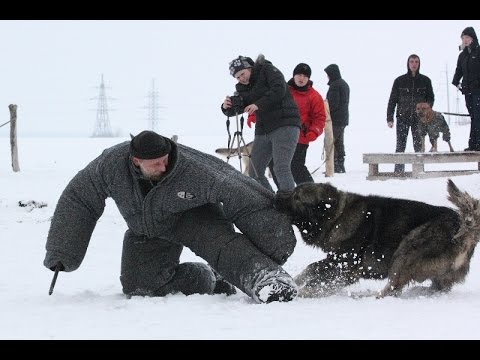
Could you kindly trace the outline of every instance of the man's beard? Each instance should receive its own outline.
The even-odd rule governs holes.
[[[142,166],[140,166],[140,170],[142,174],[147,180],[154,181],[159,181],[162,177],[163,173],[159,174],[152,172],[151,173],[146,171]]]

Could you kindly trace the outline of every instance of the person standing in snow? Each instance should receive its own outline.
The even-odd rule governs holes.
[[[422,144],[422,140],[418,130],[419,119],[416,112],[416,104],[423,102],[429,103],[432,108],[434,103],[434,94],[432,84],[430,78],[420,73],[420,59],[418,55],[412,53],[407,60],[407,73],[396,78],[392,87],[387,107],[387,126],[392,129],[394,122],[394,113],[396,107],[396,117],[397,121],[396,128],[396,152],[401,153],[405,152],[409,130],[411,127],[414,151],[421,152]],[[405,169],[405,164],[395,164],[394,173],[403,177]]]
[[[295,183],[291,169],[291,164],[298,140],[300,131],[300,118],[298,109],[289,91],[283,74],[269,61],[261,54],[254,63],[250,57],[240,56],[230,62],[229,66],[230,74],[237,80],[236,91],[241,98],[243,103],[240,109],[232,106],[231,97],[227,96],[221,106],[223,113],[228,116],[234,116],[237,112],[252,114],[256,114],[255,134],[250,161],[249,175],[269,190],[274,192],[264,172],[272,158],[274,162],[274,168],[278,183],[278,189],[275,195],[275,206],[280,209],[295,187]]]
[[[313,88],[313,82],[310,80],[312,72],[311,67],[305,63],[300,63],[293,69],[293,77],[287,82],[289,90],[299,110],[301,121],[301,129],[299,138],[291,164],[291,168],[294,179],[297,185],[308,182],[313,184],[313,178],[306,165],[306,157],[310,142],[314,141],[323,133],[326,120],[326,116],[324,103],[324,99],[317,90]],[[273,159],[269,166],[274,182],[278,185],[274,169],[273,170]]]
[[[345,168],[344,164],[346,153],[345,151],[344,138],[345,127],[349,125],[349,111],[350,89],[348,83],[342,78],[338,64],[329,64],[324,70],[328,77],[328,81],[329,89],[326,96],[329,106],[329,108],[332,124],[334,147],[334,173],[345,173]]]
[[[112,197],[128,226],[123,242],[120,280],[125,294],[129,296],[164,296],[171,293],[198,294],[235,293],[234,285],[259,303],[293,300],[298,292],[292,278],[281,267],[293,252],[296,240],[289,218],[273,208],[273,194],[252,179],[238,172],[235,168],[216,157],[174,142],[152,131],[143,131],[130,140],[105,149],[102,154],[92,161],[71,180],[62,193],[56,207],[47,238],[44,266],[52,270],[59,266],[61,270],[69,272],[77,269],[83,260],[96,224],[103,213],[107,197]],[[178,262],[184,245],[208,263]],[[235,232],[234,225],[242,232]]]
[[[461,52],[458,57],[456,69],[453,79],[452,84],[458,88],[465,96],[465,101],[471,120],[471,125],[468,146],[464,151],[480,151],[480,50],[477,36],[473,27],[466,27],[461,34],[462,44],[460,47]],[[459,80],[462,80],[461,85]]]

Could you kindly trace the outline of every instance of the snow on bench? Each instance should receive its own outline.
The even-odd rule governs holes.
[[[366,180],[405,179],[411,178],[418,179],[441,177],[447,177],[459,175],[467,175],[480,173],[480,152],[467,151],[461,152],[445,152],[411,153],[367,153],[363,154],[363,163],[369,164],[369,172]],[[423,164],[455,163],[467,163],[472,162],[477,163],[476,170],[434,170],[426,171]],[[379,172],[379,164],[412,164],[412,172],[406,172],[402,175],[398,175],[393,172]]]

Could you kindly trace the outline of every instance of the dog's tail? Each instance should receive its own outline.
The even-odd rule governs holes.
[[[465,238],[466,233],[473,236],[472,241],[478,242],[480,235],[480,201],[474,198],[466,192],[461,192],[451,179],[448,179],[447,190],[449,195],[448,200],[458,207],[461,221],[461,225],[459,230],[455,237],[455,239]]]

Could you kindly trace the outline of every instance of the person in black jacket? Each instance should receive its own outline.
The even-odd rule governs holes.
[[[427,102],[433,108],[434,100],[434,94],[430,78],[420,73],[420,59],[418,55],[413,54],[408,57],[407,64],[407,73],[396,78],[393,84],[388,103],[387,112],[387,124],[389,128],[393,127],[394,120],[393,117],[396,106],[396,116],[397,120],[396,131],[396,152],[401,153],[405,152],[408,134],[410,127],[412,133],[414,152],[421,152],[422,145],[422,141],[418,131],[418,117],[416,113],[416,104],[422,102]],[[404,174],[404,164],[395,164],[395,175],[400,175]]]
[[[334,173],[345,173],[344,160],[345,156],[344,137],[344,132],[345,128],[349,123],[349,103],[350,91],[349,86],[345,80],[341,76],[338,65],[335,64],[331,64],[324,69],[329,79],[329,89],[326,95],[330,110],[330,116],[332,120],[332,124],[334,143]]]
[[[276,207],[280,209],[284,200],[288,198],[295,187],[295,183],[291,169],[291,162],[298,142],[301,124],[299,112],[290,92],[283,74],[260,54],[255,62],[249,57],[241,56],[231,61],[229,67],[231,75],[237,80],[236,91],[242,102],[241,106],[233,106],[231,97],[227,96],[221,106],[223,113],[228,116],[246,112],[250,114],[255,113],[256,122],[255,127],[255,136],[251,153],[251,164],[248,175],[273,192],[271,185],[265,175],[265,171],[269,163],[273,159],[275,172],[278,183],[278,187],[274,203]]]
[[[473,27],[467,27],[461,32],[462,44],[460,47],[461,52],[458,57],[456,70],[453,79],[452,84],[456,86],[464,95],[466,104],[471,120],[471,126],[468,146],[464,151],[480,151],[480,53],[478,39]],[[459,83],[462,78],[462,84]]]

